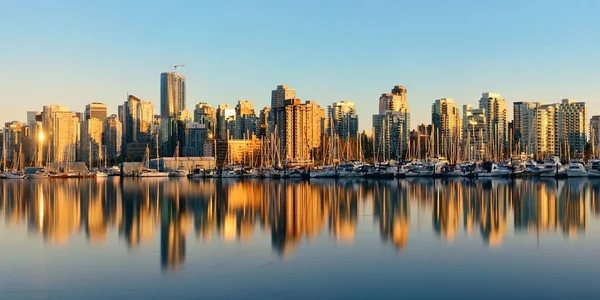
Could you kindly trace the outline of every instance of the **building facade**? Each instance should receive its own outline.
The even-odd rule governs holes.
[[[255,166],[259,164],[260,160],[261,140],[254,138],[249,139],[239,140],[232,139],[228,140],[216,140],[210,139],[205,141],[204,147],[205,151],[204,156],[209,157],[216,157],[217,166],[236,164],[253,165]]]
[[[439,156],[450,157],[452,153],[455,153],[454,149],[456,149],[455,145],[461,141],[462,129],[462,121],[459,108],[452,98],[443,98],[435,101],[432,107],[432,119],[434,142],[434,154]]]
[[[206,129],[214,133],[216,126],[216,120],[217,122],[216,113],[216,109],[207,103],[201,102],[195,106],[194,112],[194,116],[193,121],[201,124],[205,125]]]
[[[486,127],[484,131],[484,139],[487,150],[488,159],[497,160],[504,157],[504,155],[507,145],[507,111],[506,100],[498,94],[492,93],[483,93],[479,101],[479,107],[485,110],[486,123]]]
[[[205,156],[204,149],[204,144],[212,134],[207,128],[206,124],[202,124],[195,122],[186,122],[185,125],[185,140],[183,152],[183,156],[192,157],[201,157]]]
[[[275,123],[282,125],[277,127],[277,142],[280,146],[279,148],[282,159],[290,163],[301,164],[305,164],[311,161],[314,157],[314,153],[315,149],[321,146],[321,129],[320,125],[324,119],[325,113],[315,101],[307,101],[303,104],[300,99],[286,99],[284,110],[277,114],[278,118]]]
[[[410,139],[410,111],[407,101],[407,90],[402,85],[396,85],[390,93],[382,94],[379,99],[379,114],[373,116],[372,120],[373,124],[375,146],[374,153],[377,159],[385,161],[391,159],[401,160],[408,156],[408,147]]]
[[[124,155],[130,158],[130,160],[142,156],[145,149],[146,145],[153,147],[155,143],[154,130],[153,132],[154,112],[154,106],[151,102],[143,101],[135,96],[133,95],[128,95],[128,99],[123,106],[125,122],[123,124],[123,128],[122,132],[123,140],[122,144]]]
[[[592,157],[596,157],[595,158],[600,156],[600,115],[592,116],[590,120],[590,137],[591,153]]]
[[[103,120],[106,119],[108,115],[107,110],[107,105],[103,103],[95,102],[86,105],[85,110],[85,120],[87,120],[92,118],[96,118],[101,121],[105,121]]]
[[[481,160],[486,158],[486,152],[487,146],[484,133],[487,128],[486,110],[482,108],[475,108],[471,105],[463,105],[463,119],[462,117],[463,124],[462,128],[463,132],[462,135],[463,143],[463,156],[468,160]]]
[[[281,114],[285,114],[285,101],[291,99],[295,99],[295,90],[290,88],[286,85],[278,85],[276,89],[272,90],[271,97],[271,108],[269,112],[268,124],[267,129],[267,135],[270,135],[271,133],[275,133],[276,129],[274,129],[282,126],[282,124],[277,123],[282,119]]]
[[[100,163],[103,159],[103,147],[102,140],[104,128],[103,120],[93,117],[82,122],[80,126],[81,132],[80,131],[79,160],[87,164],[89,168],[100,167]]]
[[[53,131],[52,137],[53,141],[53,152],[52,156],[54,162],[61,163],[72,162],[76,161],[80,137],[80,118],[75,112],[63,111],[56,111],[54,114],[52,127]]]
[[[354,103],[349,101],[339,101],[334,103],[328,107],[329,130],[328,135],[333,137],[332,132],[341,139],[345,141],[357,139],[358,127],[358,117]]]
[[[564,99],[558,105],[557,119],[556,124],[558,132],[557,133],[557,142],[561,150],[560,152],[562,157],[574,157],[577,155],[583,155],[588,138],[588,110],[586,102],[578,102],[572,99]]]
[[[42,127],[43,133],[45,137],[45,141],[43,147],[44,154],[43,157],[46,158],[48,157],[47,152],[50,151],[49,157],[50,161],[54,161],[55,159],[54,155],[57,151],[54,151],[54,140],[53,136],[54,130],[54,120],[55,112],[65,112],[69,110],[66,106],[58,105],[47,105],[43,107],[42,114]]]
[[[121,155],[122,147],[122,124],[119,119],[117,115],[113,114],[105,119],[104,124],[104,146],[105,156],[107,160],[112,161],[116,160]]]
[[[175,72],[165,72],[161,74],[160,90],[161,94],[161,109],[160,113],[161,117],[175,117],[179,111],[186,108],[186,78],[183,76]]]
[[[556,124],[558,107],[554,104],[546,104],[538,102],[529,102],[520,106],[520,127],[521,136],[518,148],[520,153],[531,154],[538,158],[543,158],[550,155],[556,155],[560,152],[556,139],[557,128]]]

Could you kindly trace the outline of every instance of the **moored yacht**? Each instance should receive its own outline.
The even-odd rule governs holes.
[[[183,166],[179,166],[177,169],[169,173],[169,177],[188,177],[189,173],[189,171]]]
[[[588,177],[588,172],[585,168],[583,164],[579,162],[574,162],[570,163],[568,168],[566,171],[567,177],[571,178],[572,177]]]
[[[588,177],[595,178],[600,178],[600,160],[593,160],[592,159],[590,168],[588,170]]]
[[[481,178],[490,177],[505,177],[509,176],[511,172],[509,169],[505,168],[501,168],[498,164],[490,162],[485,162],[483,165],[482,170],[478,171],[477,173],[477,177],[483,177]]]
[[[538,174],[542,177],[556,177],[566,175],[566,171],[560,161],[559,157],[553,156],[554,157],[549,157],[545,159],[543,164],[540,167],[536,168],[534,174]]]

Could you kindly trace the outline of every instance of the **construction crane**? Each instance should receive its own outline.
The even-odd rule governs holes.
[[[170,66],[174,68],[175,72],[176,72],[178,67],[182,67],[186,65],[184,64],[177,64],[172,66]]]

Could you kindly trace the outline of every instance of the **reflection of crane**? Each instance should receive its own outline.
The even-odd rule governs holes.
[[[175,72],[176,72],[178,67],[182,67],[186,65],[184,64],[177,64],[172,66],[170,66],[174,68]]]

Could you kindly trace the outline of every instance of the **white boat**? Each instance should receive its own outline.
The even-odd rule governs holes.
[[[160,172],[159,170],[153,169],[143,169],[138,173],[138,177],[143,178],[148,178],[165,177],[169,177],[169,173],[165,172]]]
[[[27,179],[48,179],[49,177],[47,173],[38,171],[32,174],[28,174],[27,176]]]
[[[494,163],[487,162],[483,164],[483,169],[477,172],[477,177],[487,178],[496,177],[505,177],[510,175],[511,171],[508,169],[504,168],[500,168],[498,164]]]
[[[240,178],[241,176],[238,171],[234,170],[222,170],[220,174],[220,178]]]
[[[588,177],[593,178],[600,178],[600,160],[593,160],[592,159],[590,168],[588,170]]]
[[[435,165],[435,176],[444,177],[462,177],[463,173],[460,167],[458,166],[454,166],[447,164],[440,163]]]
[[[559,158],[555,156],[549,157],[545,159],[543,164],[537,168],[534,174],[539,174],[540,177],[555,177],[566,174],[566,170],[562,165]]]
[[[169,173],[169,176],[172,177],[188,177],[189,173],[190,172],[183,167],[184,166],[180,166],[174,171]]]
[[[432,177],[434,174],[435,166],[424,165],[422,166],[417,166],[410,168],[409,169],[405,174],[406,177]]]
[[[568,168],[566,171],[567,177],[571,178],[572,177],[588,177],[588,172],[585,168],[583,164],[578,162],[572,162],[574,163],[570,163]]]
[[[335,166],[325,166],[321,169],[314,169],[310,171],[310,178],[334,178],[338,177],[338,174]]]
[[[161,172],[157,169],[153,169],[149,168],[150,163],[149,148],[147,144],[144,158],[145,164],[147,168],[141,169],[137,176],[137,177],[142,178],[151,178],[164,177],[168,177],[169,173],[165,172]]]
[[[96,178],[107,178],[109,176],[108,173],[101,171],[97,171],[96,174]]]
[[[112,166],[114,167],[109,168],[107,172],[108,176],[119,176],[121,174],[121,170],[120,167],[116,166]]]

